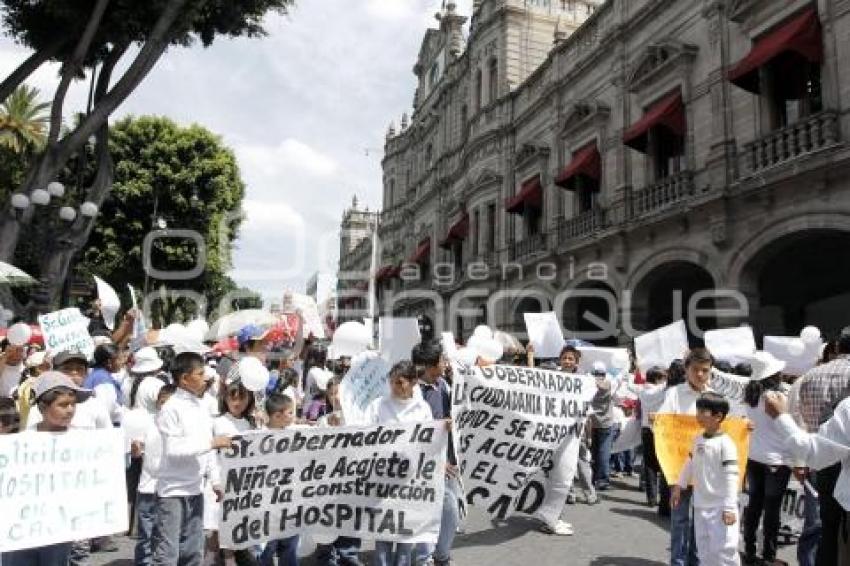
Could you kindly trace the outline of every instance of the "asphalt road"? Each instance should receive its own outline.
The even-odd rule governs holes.
[[[495,526],[477,510],[471,510],[464,533],[456,537],[452,562],[457,565],[546,566],[664,566],[669,563],[669,534],[667,521],[659,518],[656,511],[645,506],[642,493],[637,490],[637,478],[615,481],[615,489],[603,493],[599,504],[591,506],[580,503],[565,507],[563,519],[573,524],[575,532],[574,536],[554,536],[541,533],[536,522],[523,518],[514,518]],[[120,552],[92,555],[92,566],[128,566],[132,564],[132,550],[133,540],[126,537],[118,537]],[[787,546],[781,549],[779,558],[796,565],[795,547]],[[314,562],[308,558],[301,561],[305,566]]]

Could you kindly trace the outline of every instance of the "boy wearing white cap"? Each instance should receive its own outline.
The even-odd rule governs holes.
[[[99,429],[108,429],[113,427],[108,411],[105,405],[92,396],[86,396],[86,398],[78,402],[69,428],[86,430]],[[64,351],[57,354],[53,360],[54,369],[68,377],[80,389],[87,373],[87,359],[84,354],[74,351]],[[27,429],[36,429],[43,419],[40,405],[36,404],[31,408],[27,421]],[[45,372],[39,379],[34,390],[37,397]]]

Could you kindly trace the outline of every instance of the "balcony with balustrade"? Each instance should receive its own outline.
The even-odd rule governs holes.
[[[606,227],[606,210],[600,207],[598,207],[569,218],[560,218],[557,224],[558,236],[558,243],[561,245],[590,236]]]
[[[535,256],[541,255],[548,251],[547,237],[547,233],[539,233],[532,236],[528,236],[522,240],[510,242],[508,248],[511,261],[521,261],[533,258]]]
[[[693,171],[684,171],[670,176],[642,189],[630,192],[627,199],[627,208],[630,212],[630,219],[636,219],[660,213],[692,198],[696,193]]]
[[[833,111],[824,111],[812,115],[786,127],[775,131],[744,145],[741,166],[742,176],[753,175],[772,167],[779,166],[839,145],[840,141],[838,114]]]

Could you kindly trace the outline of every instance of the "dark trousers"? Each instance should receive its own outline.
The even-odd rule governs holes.
[[[747,490],[749,501],[743,515],[743,522],[745,549],[747,556],[756,556],[756,536],[760,520],[763,514],[763,558],[767,561],[775,561],[777,550],[777,539],[780,526],[780,517],[782,501],[790,478],[791,470],[786,466],[771,466],[752,460],[748,460],[747,467]]]
[[[289,538],[271,540],[267,542],[259,561],[261,566],[275,566],[275,559],[277,559],[278,566],[297,566],[297,551],[299,540],[299,536],[287,537]]]
[[[610,454],[613,441],[613,431],[611,427],[606,428],[594,428],[591,435],[592,441],[591,447],[593,458],[593,480],[597,488],[607,488],[610,482],[609,474],[610,458]]]
[[[653,504],[658,502],[658,483],[660,468],[657,459],[654,442],[654,437],[651,428],[642,428],[641,433],[643,456],[643,463],[642,470],[644,481],[644,488],[648,503]]]
[[[52,545],[7,552],[0,555],[0,559],[5,566],[64,566],[68,564],[71,545],[70,543],[60,543]]]
[[[832,495],[841,469],[840,463],[817,472],[817,489],[819,494],[820,514],[822,529],[822,533],[816,559],[816,566],[833,566],[838,564],[838,539],[844,512]]]

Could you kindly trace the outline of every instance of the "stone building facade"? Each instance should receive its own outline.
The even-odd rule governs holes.
[[[557,0],[476,0],[467,41],[460,32],[465,21],[450,1],[436,29],[427,30],[414,71],[419,79],[412,116],[388,132],[383,163],[383,209],[378,227],[381,245],[378,281],[381,313],[421,317],[464,338],[480,322],[519,332],[524,312],[555,309],[568,332],[602,343],[624,342],[635,334],[684,317],[695,341],[704,329],[748,322],[761,334],[796,334],[804,323],[818,324],[829,333],[850,322],[850,175],[850,154],[843,138],[850,125],[850,70],[839,62],[850,58],[850,0],[608,0],[601,2]]]

